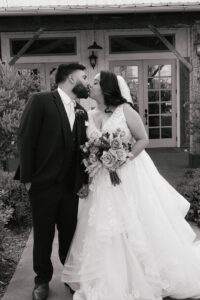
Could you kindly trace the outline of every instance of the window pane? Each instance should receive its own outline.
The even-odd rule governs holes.
[[[138,77],[138,66],[127,66],[127,76],[130,77]]]
[[[160,78],[160,85],[161,89],[171,89],[171,78]]]
[[[159,91],[149,91],[148,94],[148,101],[151,102],[155,102],[159,101]]]
[[[160,39],[154,36],[129,36],[123,35],[125,36],[111,36],[109,39],[110,49],[110,53],[124,53],[137,52],[158,51],[169,51],[169,49],[164,45]],[[170,43],[174,45],[174,36],[172,35],[164,35],[164,36]]]
[[[171,65],[161,65],[160,68],[160,76],[171,76]]]
[[[130,89],[131,90],[132,90],[136,91],[138,88],[138,79],[127,79],[127,83]]]
[[[162,128],[161,131],[161,137],[164,138],[172,138],[172,128]]]
[[[160,125],[160,121],[159,118],[160,120],[159,116],[149,116],[149,126],[152,127],[157,127]]]
[[[64,55],[62,54],[69,55],[75,55],[76,53],[76,38],[74,37],[66,37],[64,38],[43,38],[35,40],[31,46],[27,49],[23,55],[23,56],[36,55]],[[16,55],[29,40],[30,39],[11,39],[11,56],[12,56]]]
[[[161,90],[161,101],[171,101],[171,90]]]
[[[159,78],[149,78],[148,81],[148,88],[151,89],[159,89]]]
[[[161,116],[161,126],[171,126],[172,124],[172,117],[170,116]]]
[[[150,128],[149,131],[149,139],[159,139],[160,137],[160,129],[158,128]]]
[[[171,115],[172,111],[172,107],[171,103],[167,103],[169,102],[165,103],[162,103],[161,106],[161,114],[165,114],[168,113],[169,114],[170,113]]]
[[[159,104],[149,104],[148,106],[149,110],[149,114],[159,114]]]
[[[148,77],[158,77],[159,75],[159,65],[149,65],[148,68]]]

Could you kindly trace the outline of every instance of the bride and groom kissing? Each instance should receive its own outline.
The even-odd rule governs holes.
[[[59,249],[59,257],[63,267],[62,280],[70,289],[74,300],[157,300],[169,296],[182,299],[200,297],[200,248],[194,240],[195,234],[184,218],[189,208],[189,204],[159,173],[150,158],[144,150],[148,143],[148,138],[142,121],[138,113],[134,110],[129,89],[123,78],[107,71],[102,71],[96,75],[90,87],[84,66],[76,63],[62,64],[58,67],[55,79],[58,88],[54,91],[34,94],[29,100],[22,115],[18,133],[18,148],[21,162],[14,178],[24,183],[28,191],[32,211],[34,239],[33,256],[33,267],[36,274],[32,300],[46,300],[49,292],[49,285],[53,272],[51,260],[52,245],[56,226],[58,231]],[[131,158],[118,170],[121,182],[118,186],[111,185],[107,168],[100,167],[91,185],[82,159],[81,146],[93,138],[102,136],[103,132],[111,134],[118,129],[122,130],[127,140],[132,141]],[[97,101],[97,108],[88,112],[75,100],[89,96]]]

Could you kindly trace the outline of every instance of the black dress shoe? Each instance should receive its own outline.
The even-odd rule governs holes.
[[[44,283],[42,284],[36,284],[33,291],[32,295],[32,299],[35,300],[46,300],[48,296],[49,291],[49,287],[48,283]]]
[[[76,291],[72,290],[70,286],[66,283],[64,283],[66,287],[67,286],[69,289],[71,294],[73,295],[75,292]]]

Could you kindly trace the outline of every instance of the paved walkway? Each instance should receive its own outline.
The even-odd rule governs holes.
[[[7,291],[2,300],[31,300],[31,296],[33,285],[33,279],[34,275],[32,269],[32,234],[31,234],[28,241],[22,256],[15,273],[8,287]],[[187,154],[181,150],[177,149],[159,149],[151,149],[147,151],[153,159],[156,165],[161,173],[171,184],[175,185],[181,179],[188,164]],[[50,286],[51,291],[48,300],[72,300],[72,296],[70,295],[69,291],[60,280],[61,273],[62,267],[58,259],[57,252],[58,247],[57,242],[57,238],[55,238],[52,256],[52,259],[54,267],[54,275],[52,280]],[[196,228],[194,228],[197,233],[200,238],[199,230]]]
[[[188,153],[183,150],[185,149],[175,148],[160,148],[158,149],[148,149],[147,151],[153,160],[160,173],[174,186],[176,186],[183,176],[185,172],[188,167],[189,163]]]
[[[14,275],[2,300],[32,300],[32,291],[34,283],[33,284],[34,273],[32,269],[32,250],[33,244],[32,233],[31,233],[26,246],[23,253]],[[62,266],[59,260],[57,255],[58,251],[57,237],[56,235],[54,242],[53,250],[52,255],[52,259],[54,267],[54,273],[53,278],[50,284],[50,292],[48,300],[72,300],[72,297],[68,289],[60,280],[62,270]]]

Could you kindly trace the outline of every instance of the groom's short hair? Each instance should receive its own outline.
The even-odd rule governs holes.
[[[56,72],[55,79],[55,83],[58,84],[64,82],[68,76],[72,73],[77,70],[84,70],[87,68],[83,65],[78,63],[72,63],[68,64],[60,64]]]

